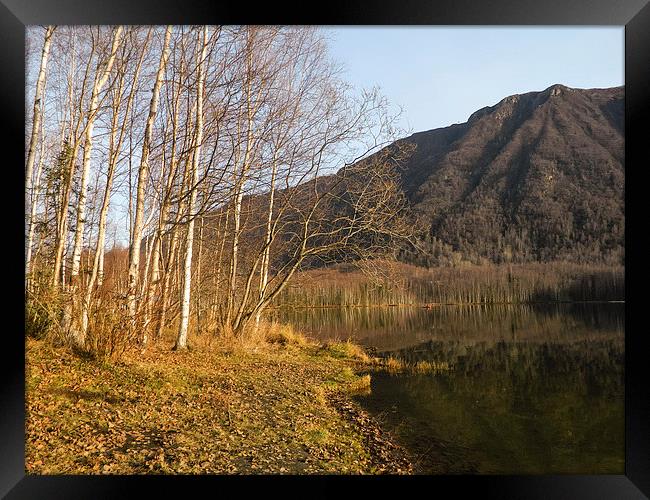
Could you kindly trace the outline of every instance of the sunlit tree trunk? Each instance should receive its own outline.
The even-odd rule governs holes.
[[[230,271],[225,323],[227,328],[231,328],[231,320],[236,297],[237,287],[237,272],[238,264],[239,242],[240,230],[241,206],[243,195],[243,190],[240,186],[234,200],[233,217],[233,228],[231,254]]]
[[[99,96],[110,74],[116,55],[122,32],[122,27],[118,26],[113,35],[110,55],[106,61],[98,65],[92,90],[85,128],[84,139],[84,150],[81,170],[80,189],[77,205],[76,227],[73,247],[71,268],[70,283],[72,290],[72,302],[68,303],[64,314],[64,326],[66,330],[70,330],[73,342],[80,347],[84,345],[85,335],[83,321],[85,315],[81,314],[82,324],[80,329],[75,326],[72,316],[74,311],[80,270],[86,215],[87,187],[90,168],[90,157],[92,148],[94,124],[98,114]],[[99,71],[104,64],[103,71]]]
[[[196,117],[196,144],[192,155],[190,182],[190,199],[187,213],[189,218],[187,225],[186,243],[184,263],[184,277],[182,287],[180,325],[177,339],[174,349],[187,349],[187,336],[189,323],[190,305],[192,253],[194,238],[194,210],[197,194],[197,190],[195,186],[203,138],[203,106],[204,84],[204,61],[206,57],[208,38],[208,26],[203,27],[203,39],[199,56],[197,72],[197,94]]]
[[[75,47],[75,33],[73,30],[71,41],[70,51],[72,55],[67,84],[68,93],[69,123],[69,139],[71,143],[71,152],[69,162],[65,167],[66,171],[66,178],[56,213],[56,226],[57,230],[55,242],[55,259],[51,284],[56,287],[61,282],[65,283],[65,270],[64,253],[67,240],[68,222],[68,205],[76,169],[76,159],[80,143],[78,139],[78,134],[82,121],[81,110],[84,97],[86,84],[91,64],[91,58],[89,57],[86,64],[84,78],[82,83],[77,112],[77,118],[75,118],[75,72],[76,68]],[[65,145],[65,140],[62,145]]]
[[[158,319],[156,324],[155,333],[156,338],[160,338],[161,336],[167,320],[169,294],[172,275],[172,268],[174,265],[177,258],[178,238],[178,233],[175,228],[174,228],[169,246],[168,257],[166,260],[162,284]]]
[[[109,207],[114,176],[122,143],[125,135],[125,122],[119,127],[119,116],[128,60],[122,62],[113,103],[113,112],[109,140],[108,167],[105,190],[99,216],[97,240],[94,255],[93,266],[88,285],[85,292],[83,305],[81,334],[85,337],[87,329],[89,308],[95,283],[99,286],[103,285],[104,265],[104,251],[106,235],[106,221]],[[134,100],[141,67],[149,40],[150,31],[149,31],[139,58],[136,64],[131,87],[126,103],[125,118],[129,115]]]
[[[55,287],[60,283],[65,286],[65,261],[64,257],[67,243],[68,231],[68,208],[76,171],[76,157],[78,153],[79,142],[75,142],[71,152],[70,159],[66,167],[66,181],[63,187],[62,194],[58,208],[57,219],[57,228],[55,258],[54,270],[52,277],[52,283]]]
[[[215,259],[216,267],[214,274],[214,283],[213,304],[212,308],[213,312],[213,319],[217,319],[217,314],[220,320],[223,324],[223,315],[224,311],[222,310],[223,304],[219,296],[216,292],[219,288],[224,270],[225,266],[223,264],[224,258],[224,254],[228,232],[229,216],[229,210],[227,209],[219,214],[219,225],[216,233],[217,241],[220,241],[217,258]],[[223,229],[221,226],[223,223]]]
[[[44,154],[44,148],[45,142],[43,139],[41,143],[39,159],[37,165],[34,182],[31,193],[26,193],[26,198],[29,198],[29,210],[27,247],[26,268],[26,282],[27,290],[30,291],[31,287],[32,279],[31,275],[32,271],[32,259],[33,243],[35,232],[35,225],[34,221],[36,217],[36,209],[40,192],[41,175],[43,170]],[[34,258],[36,261],[42,241],[42,237],[38,245],[36,254]],[[41,135],[44,139],[43,129],[41,121]]]
[[[272,169],[271,176],[269,198],[269,206],[267,215],[265,241],[260,272],[259,297],[260,302],[264,298],[268,282],[270,255],[270,248],[272,241],[272,228],[273,212],[275,192],[275,184],[277,169],[277,147],[273,153]],[[261,312],[258,312],[255,317],[256,327],[259,326]]]
[[[28,221],[28,233],[25,264],[26,274],[26,286],[30,279],[30,274],[31,256],[33,240],[33,221],[35,214],[35,197],[33,191],[33,169],[36,153],[36,147],[38,142],[42,119],[43,111],[44,91],[46,76],[46,71],[52,36],[56,26],[48,26],[45,32],[39,72],[36,85],[33,110],[32,128],[26,162],[26,189],[25,194],[27,205]],[[40,173],[42,162],[42,153],[41,155],[37,175],[40,179]],[[38,179],[35,184],[38,186]]]
[[[154,120],[157,112],[160,88],[168,55],[168,50],[171,33],[171,26],[166,26],[164,41],[150,105],[149,113],[146,124],[138,177],[135,214],[132,239],[129,252],[128,297],[127,297],[129,313],[133,326],[134,324],[137,306],[136,299],[140,267],[140,253],[142,236],[144,225],[144,212],[145,192],[149,171],[149,158]]]
[[[71,271],[71,284],[75,286],[80,270],[80,261],[83,243],[86,213],[87,185],[90,167],[90,158],[92,150],[94,124],[98,114],[99,96],[110,74],[116,55],[123,29],[122,26],[118,26],[113,35],[110,54],[106,62],[98,65],[96,78],[91,93],[91,97],[85,130],[84,144],[79,197],[77,204],[77,223],[73,249]],[[100,67],[105,64],[103,71],[99,73]]]
[[[177,151],[177,141],[179,106],[179,102],[181,94],[181,85],[175,86],[175,72],[170,78],[170,83],[167,88],[171,90],[171,149],[169,157],[169,169],[165,171],[166,159],[164,148],[161,164],[161,179],[165,179],[161,201],[157,229],[155,235],[156,242],[153,251],[152,274],[148,289],[146,317],[151,322],[152,308],[155,318],[153,331],[156,338],[161,336],[166,317],[166,309],[170,279],[170,267],[173,262],[177,241],[177,224],[172,226],[172,234],[169,239],[167,260],[163,257],[163,243],[168,224],[168,219],[172,204],[171,200],[174,181],[178,170]],[[158,303],[153,303],[156,298]]]
[[[246,81],[245,85],[246,129],[245,149],[240,173],[236,183],[233,212],[233,227],[229,285],[225,320],[227,329],[231,329],[237,293],[237,278],[239,246],[242,202],[249,168],[250,157],[252,146],[253,124],[253,117],[254,113],[251,93],[253,76],[253,45],[254,35],[253,28],[248,28],[247,41],[246,68],[245,75]]]
[[[201,309],[202,311],[201,294],[202,276],[201,272],[204,226],[204,219],[201,215],[199,219],[199,234],[197,262],[196,277],[196,290],[195,294],[196,298],[196,310],[197,332],[201,333]]]

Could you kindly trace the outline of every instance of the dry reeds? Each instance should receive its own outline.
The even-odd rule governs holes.
[[[443,371],[447,371],[451,369],[451,367],[448,362],[442,361],[437,361],[421,360],[414,363],[410,363],[400,359],[390,356],[379,362],[379,366],[388,372],[394,374],[401,373],[422,374],[437,373]]]
[[[347,386],[347,392],[355,394],[368,394],[371,389],[371,377],[368,373],[357,378]]]
[[[309,341],[302,333],[296,332],[290,324],[283,324],[273,322],[261,324],[258,329],[266,342],[271,344],[292,345],[303,347],[309,344]]]

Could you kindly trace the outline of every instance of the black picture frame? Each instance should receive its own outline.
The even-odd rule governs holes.
[[[289,24],[510,25],[596,25],[625,26],[626,283],[626,322],[625,409],[626,433],[625,475],[487,476],[346,477],[332,476],[239,478],[218,476],[25,476],[24,336],[18,329],[24,324],[23,269],[18,265],[4,269],[7,295],[5,314],[13,317],[4,323],[0,415],[0,496],[11,498],[120,498],[145,495],[191,495],[198,487],[213,495],[236,494],[240,498],[253,485],[266,495],[274,488],[286,495],[329,497],[348,493],[350,487],[360,488],[365,494],[397,494],[416,486],[427,494],[470,498],[627,499],[650,497],[650,390],[644,385],[650,371],[646,333],[640,326],[641,288],[634,286],[644,284],[641,236],[646,208],[641,204],[643,171],[648,165],[648,139],[642,123],[650,114],[650,5],[647,0],[495,0],[444,0],[433,2],[414,0],[378,3],[360,1],[326,2],[308,10],[308,4],[279,6],[275,3],[258,5],[244,2],[221,4],[198,0],[101,1],[97,0],[0,0],[0,87],[2,134],[8,141],[0,156],[1,173],[9,176],[1,197],[4,206],[3,228],[8,240],[4,248],[17,251],[11,262],[20,262],[20,246],[12,243],[24,238],[23,214],[24,200],[23,148],[25,116],[24,26],[36,24]]]

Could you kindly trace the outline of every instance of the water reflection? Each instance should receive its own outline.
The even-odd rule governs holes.
[[[270,312],[270,317],[277,321],[290,323],[309,335],[319,340],[340,339],[352,339],[366,347],[374,347],[381,352],[397,350],[431,340],[451,340],[468,342],[510,340],[563,341],[614,335],[622,336],[624,329],[624,304],[573,304],[436,306],[430,309],[419,307],[372,307],[279,309]]]
[[[452,369],[447,372],[417,375],[373,373],[371,394],[358,397],[359,402],[378,418],[410,452],[420,473],[498,473],[513,474],[568,473],[579,474],[624,473],[624,306],[620,304],[573,304],[541,307],[513,306],[442,307],[429,310],[418,308],[372,308],[303,310],[285,311],[278,319],[291,322],[321,339],[350,337],[367,346],[376,348],[380,355],[397,357],[412,362],[424,360],[450,363]]]

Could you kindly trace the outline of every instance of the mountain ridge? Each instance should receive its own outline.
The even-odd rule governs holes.
[[[431,265],[453,259],[523,262],[557,260],[622,263],[624,257],[624,87],[580,89],[555,84],[542,91],[507,96],[493,106],[487,106],[472,113],[466,122],[412,134],[391,145],[409,145],[415,150],[402,163],[402,187],[414,212],[429,228],[425,238],[427,251],[419,254],[402,254],[403,259],[416,263]]]

